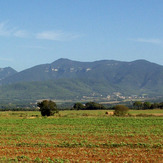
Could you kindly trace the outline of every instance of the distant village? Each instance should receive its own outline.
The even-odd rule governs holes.
[[[125,100],[126,99],[143,99],[148,98],[148,95],[147,94],[143,94],[138,96],[139,95],[135,95],[125,96],[123,95],[119,92],[115,92],[111,95],[108,95],[107,98],[108,100],[117,99]]]
[[[123,101],[127,100],[125,101],[132,100],[130,101],[134,100],[132,101],[138,100],[142,101],[149,98],[147,94],[137,95],[131,95],[127,96],[123,95],[119,92],[113,92],[112,94],[108,95],[105,97],[102,95],[101,96],[100,95],[101,99],[108,101]],[[83,100],[86,100],[93,99],[91,100],[95,99],[99,99],[99,96],[95,96],[97,95],[93,94],[92,95],[91,97],[85,96],[82,97]]]

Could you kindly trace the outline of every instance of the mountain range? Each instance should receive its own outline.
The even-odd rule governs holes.
[[[92,62],[84,62],[74,61],[67,59],[62,58],[55,61],[50,64],[46,64],[38,65],[28,69],[18,72],[13,69],[9,67],[0,69],[0,99],[5,100],[30,100],[30,99],[34,100],[46,98],[59,99],[68,99],[81,98],[84,96],[90,96],[105,97],[115,92],[119,92],[123,95],[136,95],[147,94],[150,96],[163,96],[163,66],[143,60],[138,60],[130,62],[126,62],[110,60],[104,60]]]

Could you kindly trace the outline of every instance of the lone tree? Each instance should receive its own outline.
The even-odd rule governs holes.
[[[114,115],[117,116],[124,116],[128,113],[129,109],[127,106],[123,105],[116,105],[114,108],[115,112],[114,110]]]
[[[37,106],[40,107],[41,115],[44,116],[52,116],[56,113],[58,113],[58,111],[56,103],[50,100],[44,100],[41,102],[37,103]]]

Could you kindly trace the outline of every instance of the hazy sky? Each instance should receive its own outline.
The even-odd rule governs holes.
[[[50,63],[60,58],[67,58],[80,61],[91,61],[107,59],[112,60],[131,61],[139,59],[144,59],[163,65],[163,0],[0,0],[0,66],[1,68],[9,66],[19,71],[43,63]]]

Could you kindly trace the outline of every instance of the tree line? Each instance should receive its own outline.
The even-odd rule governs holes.
[[[37,103],[37,105],[39,108],[39,109],[33,106],[33,107],[28,106],[24,107],[18,106],[20,107],[17,107],[13,105],[10,104],[1,106],[0,109],[0,111],[10,111],[8,110],[15,111],[41,111],[42,116],[43,115],[47,115],[48,116],[54,114],[59,110],[63,110],[62,108],[58,108],[58,107],[55,102],[54,102],[50,100],[44,100],[44,101]],[[114,110],[115,106],[111,106],[105,105],[95,102],[88,102],[84,104],[80,102],[75,102],[77,103],[72,104],[72,106],[68,108],[64,109],[67,110],[67,109],[70,110]],[[141,110],[150,109],[154,109],[158,108],[159,109],[163,109],[163,102],[157,103],[145,102],[139,101],[135,101],[131,106],[127,105],[130,109]]]
[[[41,115],[44,116],[53,116],[54,114],[59,112],[59,111],[57,107],[56,103],[50,100],[44,100],[41,102],[37,103],[37,105],[40,109]],[[83,104],[79,102],[78,102],[73,105],[73,110],[104,110],[107,108],[103,105],[95,102],[88,102],[85,104]],[[150,109],[159,108],[163,109],[163,102],[159,103],[154,103],[146,102],[136,101],[133,103],[133,107],[136,109]],[[111,108],[114,110],[114,115],[118,116],[122,115],[126,115],[129,109],[127,106],[123,105],[116,105]]]
[[[98,103],[94,102],[88,102],[85,104],[83,104],[79,102],[78,102],[74,104],[72,109],[75,110],[101,110],[110,109],[114,109],[114,106],[110,106],[108,107]],[[127,106],[131,108],[130,109],[142,110],[149,109],[154,109],[158,108],[159,109],[163,109],[163,102],[157,103],[153,103],[146,101],[147,102],[135,101],[131,106]]]
[[[50,100],[51,101],[47,100],[43,100],[43,101],[38,103],[37,105],[40,109],[41,115],[44,116],[53,116],[54,114],[59,112],[57,107],[56,103]],[[83,104],[78,102],[79,103],[75,103],[73,107],[76,110],[91,110],[104,109],[106,108],[102,105],[98,103],[93,102],[89,102],[84,105]],[[123,105],[115,105],[113,109],[115,110],[114,113],[115,116],[123,116],[127,115],[127,114],[129,110],[129,108],[127,106]]]
[[[74,104],[72,109],[75,110],[104,110],[107,108],[103,105],[95,102],[88,102],[85,104],[83,104],[79,102],[78,102]]]
[[[142,110],[150,109],[154,109],[158,108],[159,109],[163,109],[163,102],[157,103],[152,103],[147,101],[145,102],[139,101],[135,101],[133,104],[133,109]]]

